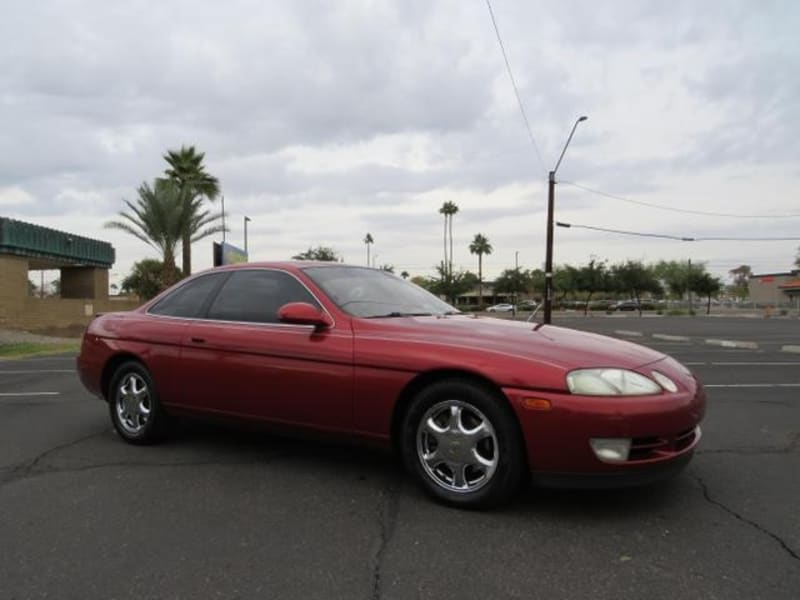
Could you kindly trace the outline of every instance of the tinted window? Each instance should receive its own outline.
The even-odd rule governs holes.
[[[201,316],[201,312],[206,301],[227,274],[222,272],[197,278],[183,285],[158,302],[158,303],[148,311],[153,314],[191,318],[197,318]]]
[[[415,315],[442,315],[459,313],[456,309],[419,287],[381,270],[359,267],[339,266],[308,267],[304,271],[341,309],[354,316],[371,318],[408,316]]]
[[[272,323],[279,321],[277,314],[280,307],[289,302],[304,302],[319,306],[308,290],[293,277],[285,272],[264,270],[235,271],[223,286],[209,310],[208,319]]]

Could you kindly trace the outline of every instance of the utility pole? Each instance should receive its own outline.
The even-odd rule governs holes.
[[[555,176],[569,144],[579,123],[588,119],[586,116],[581,116],[576,121],[567,140],[555,167],[548,175],[548,200],[547,223],[546,248],[545,273],[544,313],[543,320],[544,324],[550,324],[552,316],[553,288],[553,239],[554,217],[554,190],[556,181]]]

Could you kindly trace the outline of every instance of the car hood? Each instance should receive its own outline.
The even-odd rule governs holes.
[[[441,317],[412,317],[364,320],[357,330],[366,335],[374,334],[394,339],[482,350],[529,360],[563,369],[610,367],[635,369],[665,358],[664,354],[636,344],[596,334],[555,326],[486,317],[458,316]]]

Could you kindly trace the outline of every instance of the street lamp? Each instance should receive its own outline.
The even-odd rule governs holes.
[[[576,121],[567,140],[554,169],[549,172],[548,181],[548,202],[547,225],[546,250],[545,275],[544,324],[551,324],[553,289],[553,237],[554,215],[554,204],[555,176],[577,127],[580,122],[587,120],[588,116],[581,116]]]
[[[251,220],[248,216],[244,216],[244,247],[245,253],[248,257],[247,259],[249,263],[248,247],[248,242],[247,223],[251,221]]]

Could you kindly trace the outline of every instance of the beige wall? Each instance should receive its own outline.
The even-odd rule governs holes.
[[[21,329],[31,331],[78,330],[86,326],[96,313],[132,310],[140,305],[140,301],[127,298],[109,298],[108,293],[108,270],[89,267],[71,267],[61,269],[63,298],[40,298],[28,296],[28,258],[0,254],[0,328]]]
[[[751,277],[748,283],[749,293],[751,300],[758,305],[767,306],[792,306],[792,300],[789,295],[778,287],[794,283],[800,282],[800,272],[789,274],[779,274],[757,275]]]

